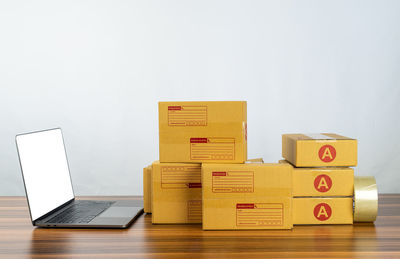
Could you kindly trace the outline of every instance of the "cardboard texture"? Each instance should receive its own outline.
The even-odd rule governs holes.
[[[228,230],[239,229],[291,229],[293,225],[292,222],[292,169],[290,165],[284,164],[264,164],[257,163],[253,164],[202,164],[203,208],[203,230],[213,230],[224,229]]]
[[[196,223],[202,223],[201,202],[201,164],[185,163],[164,163],[154,162],[152,166],[152,224],[173,224]]]
[[[354,172],[353,168],[343,167],[309,168],[299,168],[293,167],[293,197],[305,197],[312,196],[316,197],[327,196],[345,196],[349,197],[354,195]],[[290,164],[286,161],[281,159],[280,163],[285,163]]]
[[[293,165],[297,167],[316,167],[339,166],[357,166],[357,140],[330,133],[325,133],[321,134],[282,134],[282,156]]]
[[[212,102],[159,102],[159,142],[160,162],[176,162],[180,163],[187,162],[202,163],[200,162],[215,163],[243,163],[247,158],[247,103],[244,101],[216,101]]]
[[[353,224],[353,199],[349,197],[350,198],[344,198],[342,197],[338,198],[293,198],[293,224],[297,225],[318,224]]]
[[[148,166],[148,167],[143,168],[143,192],[144,212],[147,213],[151,213],[151,201],[152,197],[151,182],[151,178],[152,166]]]

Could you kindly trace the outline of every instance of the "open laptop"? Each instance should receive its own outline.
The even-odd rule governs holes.
[[[47,130],[17,135],[16,140],[17,147],[32,223],[35,226],[45,227],[102,228],[126,228],[138,217],[143,213],[143,206],[141,201],[128,200],[110,201],[76,200],[74,195],[64,143],[61,128]]]

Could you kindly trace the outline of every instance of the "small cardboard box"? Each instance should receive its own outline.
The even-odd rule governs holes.
[[[207,201],[205,206],[203,206],[203,230],[226,230],[249,229],[291,229],[293,226],[291,216],[291,198],[287,197],[265,197],[243,198],[236,198],[212,199]]]
[[[203,214],[203,230],[232,229],[292,229],[292,209],[291,205],[292,197],[292,169],[290,165],[284,164],[202,164]]]
[[[160,162],[186,162],[199,163],[203,162],[212,163],[243,163],[247,158],[247,103],[244,101],[212,101],[208,102],[159,102],[159,142]]]
[[[316,197],[327,196],[343,196],[352,197],[354,194],[354,171],[352,168],[344,167],[335,167],[313,168],[299,168],[293,167],[293,197],[307,197],[312,196]],[[286,161],[281,159],[280,163],[285,163],[290,164]]]
[[[331,133],[325,133],[321,134],[282,134],[282,156],[292,164],[297,167],[316,167],[339,166],[357,166],[357,140]]]
[[[173,224],[196,223],[201,223],[202,212],[201,211],[201,164],[185,163],[164,163],[154,162],[152,166],[152,224]]]
[[[293,198],[293,224],[297,225],[312,224],[353,224],[353,198],[335,197],[337,198]]]
[[[147,213],[151,213],[151,197],[152,193],[151,186],[151,176],[152,166],[148,166],[148,167],[143,168],[143,192],[144,212]]]

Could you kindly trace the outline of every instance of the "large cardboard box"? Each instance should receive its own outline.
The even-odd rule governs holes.
[[[297,225],[302,224],[353,224],[353,199],[349,197],[349,198],[340,197],[330,198],[324,197],[326,198],[293,198],[293,224]]]
[[[321,134],[282,134],[282,156],[291,163],[297,167],[315,167],[338,166],[357,166],[357,140],[331,133],[325,133]]]
[[[201,210],[201,164],[185,163],[164,163],[154,162],[152,166],[152,224],[172,224],[195,223],[202,223],[201,219],[202,215]]]
[[[143,168],[143,192],[144,212],[147,213],[151,213],[151,197],[152,193],[151,186],[151,176],[152,166],[148,166],[148,167]]]
[[[247,103],[244,101],[211,101],[207,102],[159,102],[159,142],[160,162],[190,162],[199,163],[203,162],[212,163],[243,163],[247,158]]]
[[[344,167],[330,167],[308,168],[299,168],[293,167],[293,197],[307,197],[312,196],[316,197],[327,196],[354,196],[354,171],[352,168]],[[286,161],[281,159],[280,163],[285,163],[290,164]]]
[[[257,164],[202,164],[203,230],[232,229],[291,229],[293,225],[292,222],[292,169],[290,165],[284,164]]]

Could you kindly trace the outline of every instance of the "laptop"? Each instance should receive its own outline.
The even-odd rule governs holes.
[[[57,228],[126,228],[138,217],[143,213],[143,201],[127,200],[108,201],[98,200],[79,200],[75,198],[71,180],[65,147],[61,128],[52,129],[22,134],[16,136],[16,143],[31,218],[33,226]]]

